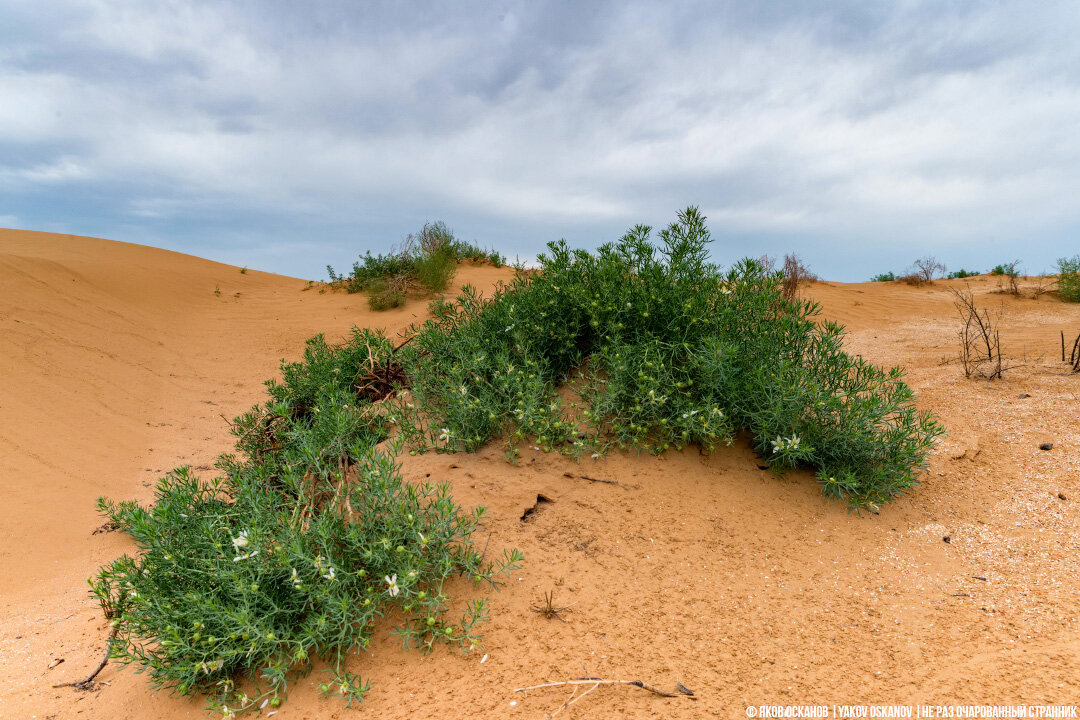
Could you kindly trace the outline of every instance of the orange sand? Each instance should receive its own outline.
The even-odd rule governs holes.
[[[475,455],[403,457],[406,478],[450,481],[460,504],[487,504],[491,548],[519,547],[527,562],[493,598],[484,655],[402,653],[398,640],[381,633],[370,654],[355,657],[352,667],[375,685],[357,711],[317,696],[314,677],[297,682],[277,718],[547,717],[571,695],[563,688],[514,694],[513,688],[585,675],[640,680],[671,690],[678,680],[700,699],[666,699],[629,687],[600,687],[558,717],[741,717],[749,704],[1044,704],[1080,702],[1080,515],[1080,375],[1070,375],[1060,360],[1059,329],[1073,338],[1080,329],[1080,306],[992,294],[996,279],[969,281],[981,303],[1006,309],[1002,338],[1006,353],[1024,364],[993,384],[964,379],[955,361],[956,314],[944,289],[963,280],[916,288],[895,284],[814,283],[806,292],[849,329],[848,348],[877,363],[905,365],[922,406],[933,410],[949,428],[920,489],[873,515],[858,516],[822,499],[809,473],[774,479],[743,442],[706,456],[693,449],[659,458],[622,456],[597,464],[526,450],[518,467],[504,463],[498,442]],[[319,332],[336,341],[356,323],[399,331],[426,313],[421,299],[393,312],[371,313],[363,296],[319,292],[301,280],[249,271],[163,250],[90,238],[0,229],[0,490],[5,511],[0,518],[0,718],[205,718],[202,701],[152,692],[141,674],[109,665],[92,693],[51,686],[83,677],[100,659],[108,629],[84,582],[99,566],[134,547],[121,533],[99,533],[95,498],[149,500],[154,479],[186,463],[209,473],[216,455],[231,448],[227,421],[260,399],[281,358],[298,359],[306,338]],[[463,265],[456,279],[489,290],[510,271]],[[530,611],[548,590],[569,609],[561,622]],[[553,500],[522,523],[538,492]]]

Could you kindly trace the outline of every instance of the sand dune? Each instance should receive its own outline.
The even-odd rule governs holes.
[[[691,687],[699,700],[663,699],[632,688],[601,688],[559,717],[740,717],[746,704],[847,703],[1067,703],[1080,698],[1079,584],[1080,380],[1059,362],[1059,331],[1080,332],[1080,308],[1045,297],[1036,300],[992,294],[996,280],[978,277],[969,283],[985,305],[1004,304],[1003,344],[1022,365],[994,384],[965,380],[954,362],[956,319],[944,282],[920,289],[892,283],[815,283],[806,292],[849,329],[848,347],[877,363],[906,365],[922,406],[937,412],[949,430],[920,489],[876,514],[859,517],[822,500],[809,474],[774,479],[744,443],[707,456],[692,450],[663,457],[615,457],[596,466],[528,450],[517,467],[504,463],[498,443],[474,455],[405,457],[406,478],[449,480],[459,503],[488,505],[492,546],[522,548],[527,563],[493,599],[485,646],[489,660],[439,650],[428,656],[401,652],[398,640],[382,636],[369,655],[355,657],[353,668],[376,684],[357,713],[370,717],[544,717],[567,699],[562,689],[514,695],[513,688],[588,674]],[[320,332],[337,340],[355,323],[399,331],[425,313],[421,300],[387,313],[371,313],[363,296],[307,290],[304,281],[237,268],[162,250],[92,238],[0,230],[0,486],[5,512],[0,518],[0,615],[0,717],[203,717],[202,703],[153,693],[141,675],[110,666],[100,678],[109,683],[89,694],[51,685],[79,678],[97,663],[108,628],[86,593],[85,579],[101,564],[134,547],[119,533],[97,533],[96,497],[148,500],[156,477],[183,463],[209,472],[215,456],[231,447],[226,421],[262,398],[262,380],[274,375],[280,358],[298,358],[306,338]],[[312,680],[300,680],[278,717],[350,717],[342,704],[317,698]],[[510,271],[463,265],[456,280],[489,289]],[[569,609],[562,623],[530,611],[542,593],[550,591]],[[519,518],[540,493],[553,500],[524,522]]]

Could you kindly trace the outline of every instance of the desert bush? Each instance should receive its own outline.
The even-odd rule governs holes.
[[[1047,294],[1055,291],[1057,283],[1057,276],[1049,275],[1044,271],[1044,272],[1031,278],[1032,282],[1030,289],[1032,298],[1036,300]]]
[[[991,274],[1000,277],[997,292],[1014,295],[1020,295],[1019,282],[1019,274],[1020,260],[1015,260],[1010,263],[997,265],[991,270]]]
[[[817,280],[817,276],[812,273],[797,254],[785,254],[782,271],[783,275],[783,282],[782,286],[784,298],[792,300],[797,297],[800,286]]]
[[[921,280],[921,284],[932,284],[934,279],[945,274],[947,270],[946,266],[937,262],[934,257],[926,257],[916,260],[913,264],[913,268],[909,275],[913,275]]]
[[[437,641],[472,649],[480,639],[475,625],[487,615],[484,599],[468,603],[458,620],[452,619],[445,581],[460,574],[495,587],[499,573],[519,563],[520,555],[510,550],[497,562],[486,561],[469,539],[482,520],[482,508],[465,514],[454,504],[446,486],[405,484],[390,453],[374,448],[387,437],[388,423],[358,391],[358,379],[373,371],[372,357],[393,352],[383,336],[362,330],[341,348],[331,348],[319,336],[308,343],[303,362],[282,365],[282,382],[268,382],[270,400],[236,420],[237,455],[219,459],[220,476],[205,481],[183,467],[159,479],[153,507],[100,500],[100,508],[111,522],[134,537],[141,551],[137,557],[125,556],[102,568],[91,581],[92,590],[118,627],[111,656],[149,674],[152,683],[183,693],[208,694],[211,707],[228,716],[247,709],[280,704],[290,680],[309,671],[317,658],[329,664],[329,679],[319,687],[351,702],[362,698],[368,686],[343,664],[350,650],[366,648],[382,617],[392,612],[403,618],[397,631],[407,646],[432,647]]]
[[[368,302],[370,308],[377,311],[381,311],[405,305],[410,278],[405,275],[393,276],[379,277],[370,282],[368,286],[369,295]]]
[[[1057,262],[1057,274],[1056,291],[1059,298],[1069,302],[1080,302],[1080,254],[1069,258],[1060,258]]]
[[[890,272],[881,273],[872,277],[871,278],[871,282],[891,282],[896,280],[897,278],[893,272],[889,271]]]
[[[767,273],[759,262],[746,259],[725,273],[707,261],[708,232],[701,214],[691,207],[659,235],[660,247],[652,246],[650,228],[641,225],[593,254],[554,242],[540,259],[539,273],[519,276],[487,302],[467,287],[451,311],[418,327],[416,337],[400,354],[410,391],[389,402],[388,409],[415,450],[470,451],[501,435],[512,458],[520,444],[598,458],[618,448],[659,452],[693,443],[709,448],[729,443],[738,430],[749,430],[757,448],[777,471],[800,466],[817,468],[824,492],[858,507],[875,506],[912,486],[941,427],[927,414],[918,412],[900,370],[882,370],[842,351],[843,328],[817,320],[818,304],[784,297],[783,276]],[[557,388],[567,382],[580,400],[564,400]]]
[[[350,293],[368,291],[374,299],[370,303],[373,309],[386,309],[404,304],[412,282],[432,293],[440,293],[444,291],[455,274],[457,263],[465,260],[502,267],[506,259],[498,252],[484,250],[473,244],[457,239],[444,222],[427,223],[419,232],[407,236],[399,245],[386,254],[373,255],[369,252],[354,264],[350,275],[340,275],[330,266],[326,266],[331,286],[343,288]],[[387,291],[386,284],[399,286]],[[402,278],[408,280],[403,285],[398,281]]]
[[[916,287],[921,287],[927,284],[927,282],[921,274],[910,272],[897,278],[898,281]]]

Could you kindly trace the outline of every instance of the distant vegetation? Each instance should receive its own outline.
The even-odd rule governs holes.
[[[977,276],[981,274],[978,270],[972,270],[958,269],[960,270],[948,272],[947,279],[960,279]]]
[[[451,230],[442,222],[426,224],[418,233],[407,236],[401,247],[386,254],[373,255],[369,252],[355,263],[349,275],[339,275],[331,266],[327,266],[330,283],[351,293],[369,292],[369,305],[376,310],[383,310],[403,305],[410,290],[416,289],[429,293],[441,293],[446,290],[456,271],[457,263],[461,261],[485,262],[501,268],[505,263],[505,258],[497,252],[483,250],[476,246],[455,238]]]
[[[891,282],[897,280],[896,276],[893,272],[889,271],[890,272],[881,273],[870,278],[872,282]]]

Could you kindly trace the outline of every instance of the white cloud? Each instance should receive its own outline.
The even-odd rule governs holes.
[[[178,222],[187,214],[271,213],[298,223],[326,221],[360,228],[395,211],[407,227],[425,220],[433,207],[490,227],[618,228],[700,203],[711,217],[714,232],[811,239],[831,237],[863,253],[907,235],[963,245],[989,232],[1059,236],[1080,225],[1080,133],[1080,51],[1071,39],[1080,26],[1076,5],[1018,3],[954,8],[930,4],[823,6],[799,3],[707,4],[691,9],[645,4],[575,5],[511,3],[500,15],[483,9],[418,6],[397,15],[362,6],[304,7],[234,3],[122,3],[101,1],[93,5],[54,5],[64,21],[54,28],[30,26],[0,51],[0,148],[19,147],[19,157],[0,161],[6,192],[45,194],[101,182],[117,188],[113,213],[125,221]]]

